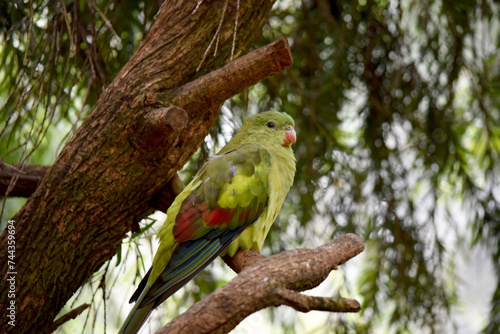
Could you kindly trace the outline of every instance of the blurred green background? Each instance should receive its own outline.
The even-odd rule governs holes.
[[[298,247],[316,247],[343,233],[352,232],[362,237],[367,245],[364,253],[346,264],[313,293],[326,296],[340,295],[358,299],[362,304],[361,314],[341,315],[313,312],[305,316],[285,307],[263,311],[245,320],[234,333],[455,333],[500,333],[500,112],[499,5],[492,1],[409,1],[278,0],[254,48],[284,36],[290,43],[295,64],[283,74],[271,77],[225,103],[217,125],[180,175],[187,182],[203,161],[226,143],[248,115],[271,109],[286,111],[295,118],[298,137],[295,149],[298,165],[295,183],[262,251],[267,255]],[[0,1],[0,159],[11,164],[50,165],[69,136],[81,124],[103,90],[134,53],[152,23],[162,1],[111,0],[67,1]],[[87,283],[61,313],[85,302],[93,302],[89,310],[59,329],[58,333],[89,333],[116,332],[129,309],[125,302],[149,265],[157,242],[152,238],[165,216],[159,212],[140,223],[145,232],[124,242],[119,258],[115,257]],[[235,276],[218,260],[154,313],[149,328],[153,330]],[[10,198],[3,201],[2,227],[26,200]]]

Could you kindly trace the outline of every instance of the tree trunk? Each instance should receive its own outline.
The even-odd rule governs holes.
[[[4,274],[0,288],[0,308],[6,310],[15,301],[15,327],[8,324],[13,319],[2,315],[0,322],[0,332],[11,331],[37,333],[47,332],[57,314],[71,296],[101,265],[115,254],[127,232],[143,217],[151,213],[150,200],[185,163],[200,145],[215,121],[221,102],[213,105],[213,100],[202,100],[181,109],[172,106],[172,101],[178,105],[184,103],[168,93],[175,88],[224,65],[231,57],[236,58],[248,51],[268,16],[273,1],[195,1],[173,0],[163,5],[147,37],[132,58],[103,93],[87,119],[67,144],[35,192],[13,220],[13,228],[5,230],[0,239],[0,266]],[[156,118],[165,122],[149,131],[149,125]],[[15,252],[8,253],[8,242],[15,239]],[[12,264],[6,261],[12,253]],[[15,289],[15,298],[11,298],[12,289]],[[158,131],[162,132],[158,141]]]

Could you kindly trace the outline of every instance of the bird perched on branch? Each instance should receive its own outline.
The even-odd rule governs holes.
[[[144,277],[130,300],[136,303],[121,328],[120,333],[136,333],[144,323],[152,310],[183,286],[218,256],[226,254],[233,257],[238,249],[249,249],[260,250],[267,234],[278,214],[285,198],[293,182],[295,171],[295,159],[291,146],[296,142],[296,134],[293,120],[288,114],[275,111],[267,111],[248,118],[230,142],[216,155],[208,160],[191,181],[177,197],[167,212],[167,218],[157,235],[160,244],[150,269]]]

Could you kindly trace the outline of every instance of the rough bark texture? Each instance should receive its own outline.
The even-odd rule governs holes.
[[[357,312],[361,309],[359,303],[352,299],[321,297],[299,294],[300,291],[308,290],[317,286],[328,277],[329,273],[348,260],[363,251],[364,245],[361,239],[353,234],[346,234],[320,247],[313,249],[298,249],[288,251],[266,258],[257,253],[239,251],[233,259],[227,257],[223,259],[240,274],[228,283],[214,292],[163,327],[158,333],[227,333],[239,324],[244,318],[257,311],[270,306],[288,305],[301,312],[316,310],[336,312]]]
[[[202,142],[215,120],[222,100],[212,105],[213,99],[195,101],[172,113],[171,121],[165,127],[168,131],[160,140],[161,145],[154,145],[144,136],[148,122],[154,122],[155,117],[170,118],[166,110],[182,101],[176,100],[170,91],[225,64],[229,60],[233,45],[233,35],[236,16],[238,24],[234,55],[235,59],[248,50],[268,16],[273,1],[239,1],[239,10],[236,14],[237,1],[177,1],[170,1],[162,7],[150,32],[136,53],[101,96],[87,119],[64,148],[38,188],[14,219],[15,223],[16,327],[9,326],[7,317],[0,317],[0,332],[14,331],[18,333],[43,333],[48,331],[57,313],[71,296],[101,265],[115,254],[127,232],[133,228],[137,221],[153,210],[148,204],[152,198],[184,164]],[[8,301],[7,264],[7,230],[0,238],[0,269],[4,274],[0,287],[0,309],[6,309]],[[217,41],[207,50],[214,37]],[[171,96],[171,101],[161,100]]]

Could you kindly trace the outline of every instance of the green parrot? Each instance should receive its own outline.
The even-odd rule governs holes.
[[[271,225],[275,221],[293,181],[296,167],[292,146],[296,140],[294,121],[288,114],[276,111],[268,111],[249,117],[230,142],[216,155],[209,159],[192,180],[176,198],[167,212],[167,217],[157,236],[160,242],[159,248],[153,260],[152,266],[142,280],[129,302],[135,304],[121,328],[119,333],[137,333],[151,312],[155,308],[183,286],[218,256],[226,254],[233,257],[238,249],[249,249],[260,250]]]

